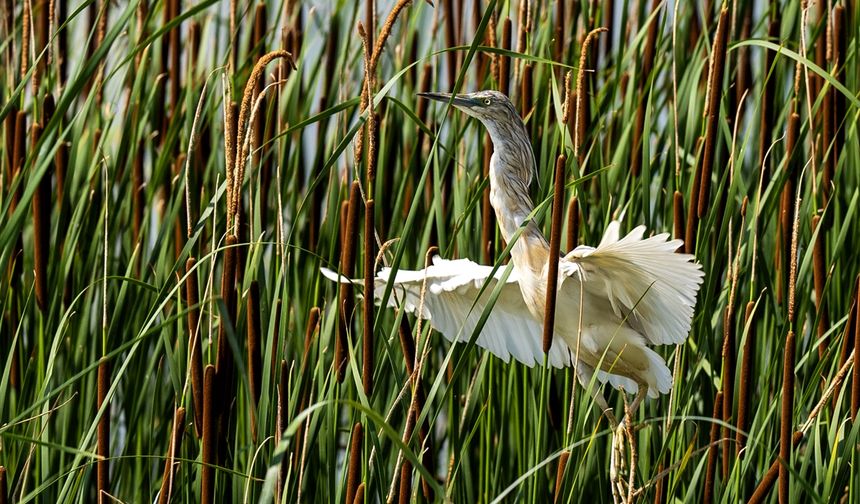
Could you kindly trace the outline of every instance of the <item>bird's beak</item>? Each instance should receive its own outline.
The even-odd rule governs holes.
[[[450,93],[428,92],[419,92],[418,96],[428,99],[445,103],[451,102],[455,107],[461,108],[472,108],[476,103],[470,98],[465,97],[461,95],[454,95],[453,100],[451,99],[452,95]]]

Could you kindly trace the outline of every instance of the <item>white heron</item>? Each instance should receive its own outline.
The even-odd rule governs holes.
[[[683,242],[670,239],[666,233],[645,238],[645,226],[637,227],[621,238],[617,221],[610,223],[598,247],[580,246],[561,258],[551,258],[548,242],[537,225],[528,218],[534,207],[528,191],[536,167],[533,152],[522,120],[507,96],[493,90],[468,94],[420,93],[421,97],[449,103],[485,124],[495,148],[490,163],[490,198],[504,240],[513,243],[510,254],[514,266],[475,341],[507,363],[511,357],[527,365],[543,364],[542,329],[546,302],[548,261],[560,260],[554,336],[547,362],[557,368],[576,363],[578,378],[587,388],[595,371],[599,380],[636,396],[629,411],[634,412],[646,393],[653,398],[671,391],[672,375],[663,358],[649,346],[683,344],[690,330],[697,293],[704,275],[692,255],[675,253]],[[394,286],[387,305],[402,308],[425,319],[450,341],[469,341],[504,270],[482,265],[467,259],[446,260],[437,256],[428,268],[415,271],[382,269],[376,277],[374,297],[379,300],[389,282]],[[593,397],[614,426],[618,426],[597,386],[592,388]],[[326,269],[325,276],[336,281],[345,279]]]

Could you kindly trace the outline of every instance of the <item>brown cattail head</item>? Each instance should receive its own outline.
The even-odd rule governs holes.
[[[558,156],[556,164],[550,245],[547,279],[547,289],[543,333],[543,351],[548,356],[553,340],[555,321],[555,315],[558,279],[558,272],[563,209],[564,205],[565,189],[564,191],[566,157],[562,154]]]
[[[222,273],[221,296],[227,308],[229,321],[221,320],[218,343],[218,352],[216,364],[219,376],[231,376],[233,363],[232,351],[227,340],[226,327],[227,323],[235,325],[236,319],[236,299],[235,282],[236,260],[236,245],[239,241],[235,235],[228,235],[226,239],[226,247],[224,251],[224,261]]]
[[[110,502],[106,495],[109,491],[109,467],[110,447],[110,404],[105,405],[110,385],[110,376],[109,363],[106,358],[102,358],[99,363],[97,374],[97,408],[101,409],[105,404],[104,410],[97,426],[97,453],[99,457],[97,464],[97,492],[99,504]]]
[[[715,421],[711,424],[709,440],[709,446],[704,493],[702,503],[707,504],[713,501],[715,481],[715,474],[717,461],[719,425],[716,421],[720,419],[722,410],[723,393],[721,391],[716,394],[714,402],[713,417]]]
[[[522,72],[520,93],[521,101],[521,115],[524,117],[528,116],[533,107],[533,65],[529,63],[523,66]]]
[[[498,77],[499,91],[509,96],[510,86],[510,68],[511,62],[509,56],[499,56],[498,73]],[[511,47],[512,29],[512,22],[510,18],[506,17],[503,23],[501,48],[506,51],[510,51]]]
[[[673,212],[674,224],[673,228],[675,239],[685,240],[684,206],[683,195],[680,191],[676,190],[673,195]],[[677,252],[684,253],[684,245],[682,244],[677,250]]]
[[[701,162],[702,170],[700,191],[698,197],[697,215],[699,219],[703,218],[708,209],[710,194],[711,174],[719,133],[720,99],[722,95],[723,80],[729,28],[728,17],[728,8],[721,9],[712,49],[708,83],[708,93],[706,99],[706,124],[705,147]]]
[[[564,479],[565,470],[570,456],[570,451],[565,450],[560,454],[557,470],[553,503],[559,503],[559,496],[561,492]]]
[[[789,478],[790,472],[788,467],[791,462],[793,426],[794,387],[795,375],[794,367],[795,363],[795,335],[793,331],[789,330],[786,338],[785,345],[783,369],[783,394],[781,407],[780,428],[780,447],[779,454],[782,462],[779,467],[779,501],[785,503],[789,502]]]
[[[687,215],[684,245],[686,254],[693,254],[695,251],[699,218],[698,220],[697,204],[701,183],[703,170],[702,163],[698,162],[696,167],[690,193],[689,207]],[[704,142],[704,138],[700,136],[697,141],[695,152],[698,154]]]
[[[401,469],[399,492],[399,504],[408,504],[411,502],[412,486],[412,465],[408,460],[404,460]]]
[[[779,469],[783,466],[778,458],[772,464],[759,483],[749,500],[747,504],[759,504],[764,502],[777,479],[779,474]],[[797,431],[792,434],[792,446],[797,447],[803,438],[803,432]]]
[[[460,2],[453,2],[453,0],[443,0],[444,10],[445,39],[447,47],[453,47],[457,45],[457,36],[455,23],[456,21],[456,9],[461,8]],[[448,51],[447,56],[448,84],[452,90],[455,84],[458,68],[458,51]]]
[[[351,283],[341,284],[340,295],[340,321],[335,348],[335,359],[334,364],[336,372],[337,382],[342,383],[345,375],[348,358],[348,332],[354,306],[353,287]],[[341,257],[341,273],[350,278],[354,275],[355,258],[357,245],[360,196],[359,185],[358,181],[353,181],[351,187],[347,215],[347,223],[344,234],[344,245]]]
[[[746,437],[743,433],[747,431],[749,427],[748,416],[748,410],[750,407],[751,389],[750,391],[752,377],[753,353],[755,350],[755,325],[753,320],[751,319],[755,305],[755,301],[749,301],[746,306],[744,317],[744,326],[748,328],[743,348],[743,354],[741,365],[740,381],[738,385],[739,390],[738,401],[737,427],[736,438],[736,452],[739,458],[742,454],[742,450],[745,445]]]
[[[184,429],[185,417],[186,413],[185,408],[179,407],[175,412],[172,432],[165,463],[161,488],[159,495],[159,504],[166,504],[170,502],[175,486],[174,476],[178,470],[179,463],[176,459],[180,451]]]
[[[365,484],[363,481],[358,487],[355,493],[354,500],[353,498],[352,504],[364,504],[365,500]]]
[[[5,466],[0,466],[0,504],[8,504],[7,472]]]
[[[345,503],[348,504],[354,502],[356,493],[361,480],[362,464],[363,436],[363,427],[360,422],[356,422],[353,428],[350,447],[347,477],[347,483]]]
[[[362,379],[364,392],[368,397],[372,395],[374,364],[374,334],[373,330],[374,316],[374,305],[372,293],[374,292],[375,270],[374,263],[376,255],[374,225],[374,200],[370,199],[365,204],[364,253],[364,291],[369,294],[364,299],[364,327],[362,351]]]
[[[203,375],[202,342],[199,324],[199,293],[196,267],[196,258],[190,256],[186,262],[186,299],[189,307],[187,316],[189,368],[190,370],[195,432],[199,439],[202,435],[203,393]]]
[[[214,483],[218,436],[217,430],[215,404],[216,385],[215,380],[216,371],[214,365],[206,365],[204,376],[203,432],[202,439],[203,443],[202,454],[201,483],[201,504],[210,504],[214,503]]]
[[[722,353],[723,366],[722,383],[722,419],[725,424],[722,428],[723,450],[723,480],[727,479],[729,474],[730,456],[729,458],[731,436],[728,425],[730,425],[733,410],[734,382],[736,359],[735,334],[735,328],[733,308],[730,302],[724,313],[724,333]]]

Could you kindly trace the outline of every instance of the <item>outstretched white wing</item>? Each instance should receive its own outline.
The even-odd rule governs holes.
[[[504,268],[499,268],[494,276],[490,277],[493,267],[476,264],[468,259],[446,260],[437,256],[433,258],[433,264],[424,270],[400,270],[392,277],[390,268],[383,268],[377,276],[374,295],[377,300],[381,298],[388,283],[392,282],[392,293],[387,303],[391,307],[400,306],[410,313],[415,313],[422,307],[421,316],[450,341],[469,342],[497,284],[502,278]],[[526,307],[518,285],[516,271],[511,271],[476,340],[477,345],[488,350],[506,362],[512,357],[529,366],[545,362],[542,347],[542,324],[535,320]],[[549,356],[549,363],[555,367],[569,366],[571,362],[570,352],[562,339],[556,335]],[[337,281],[337,274],[323,269],[325,276]],[[423,305],[421,298],[422,288],[424,292]],[[485,282],[490,283],[480,292]]]
[[[698,290],[704,276],[701,265],[695,262],[692,255],[674,253],[682,244],[682,240],[670,240],[667,233],[644,238],[645,227],[640,225],[619,241],[617,222],[612,222],[598,248],[579,246],[562,259],[560,269],[565,276],[574,276],[582,281],[586,293],[608,299],[616,315],[627,318],[628,324],[653,344],[681,344],[686,338],[690,329]]]

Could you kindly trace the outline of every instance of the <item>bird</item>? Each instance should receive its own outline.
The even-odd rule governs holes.
[[[705,273],[691,254],[676,253],[683,242],[664,233],[645,237],[645,226],[637,226],[621,238],[621,222],[612,220],[597,247],[581,245],[561,257],[551,257],[548,241],[530,215],[535,207],[528,191],[537,166],[525,125],[509,98],[498,91],[486,90],[465,94],[433,92],[418,93],[422,98],[447,103],[481,122],[489,133],[494,148],[489,167],[490,199],[503,239],[511,244],[512,271],[476,263],[467,258],[444,259],[436,255],[429,266],[421,270],[396,270],[385,267],[376,274],[373,297],[379,302],[390,283],[392,292],[387,304],[423,318],[450,341],[469,342],[491,298],[491,293],[498,287],[499,294],[474,342],[508,363],[512,357],[528,366],[548,364],[557,368],[575,366],[579,381],[588,389],[595,373],[599,381],[636,396],[624,418],[634,412],[646,394],[653,399],[672,390],[672,374],[662,357],[651,346],[684,344],[690,330],[698,292]],[[543,352],[543,321],[546,304],[549,261],[559,261],[555,321],[550,352]],[[613,425],[619,426],[598,387],[591,386],[592,397]],[[322,274],[334,281],[352,281],[324,268]]]

